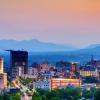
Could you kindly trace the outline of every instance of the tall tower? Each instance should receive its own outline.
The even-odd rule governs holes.
[[[17,75],[18,76],[19,71],[19,67],[23,69],[24,69],[24,74],[27,74],[28,68],[28,52],[26,51],[10,51],[11,59],[11,75],[12,79],[15,79]]]
[[[0,73],[4,73],[3,68],[3,64],[4,62],[2,58],[0,58]]]
[[[7,87],[7,73],[4,73],[3,69],[4,67],[4,63],[3,65],[4,61],[1,57],[0,59],[0,89],[8,88]]]

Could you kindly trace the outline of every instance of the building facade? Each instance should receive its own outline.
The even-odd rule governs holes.
[[[3,68],[4,70],[4,61],[1,57],[0,59],[0,88],[1,90],[5,88],[7,88],[7,75],[8,74],[4,73]]]
[[[51,90],[52,90],[62,87],[66,87],[70,85],[72,85],[76,87],[80,87],[81,85],[81,80],[79,79],[73,79],[59,78],[54,78],[52,79],[51,80],[51,86],[50,84]]]
[[[88,66],[84,67],[84,68],[80,70],[80,76],[85,77],[91,76],[92,77],[98,77],[99,74],[97,68],[91,66]]]
[[[5,88],[7,88],[7,74],[5,73],[0,73],[0,89],[3,90]]]
[[[40,81],[33,82],[33,86],[34,88],[43,89],[50,89],[50,81],[48,80],[38,80]]]
[[[28,52],[26,51],[10,51],[11,55],[11,74],[12,78],[16,78],[16,76],[18,76],[19,71],[19,67],[23,67],[21,68],[24,69],[24,74],[27,74],[28,70]]]
[[[0,73],[3,73],[3,69],[4,71],[3,67],[3,63],[4,63],[2,58],[0,58]]]

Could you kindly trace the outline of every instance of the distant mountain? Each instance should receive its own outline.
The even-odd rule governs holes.
[[[86,48],[90,49],[100,46],[100,44],[93,44],[91,45],[90,45]]]
[[[59,44],[46,43],[38,41],[38,40],[33,39],[31,40],[18,41],[14,40],[0,40],[0,56],[2,56],[5,60],[5,66],[11,65],[10,64],[10,57],[9,55],[10,53],[3,50],[7,49],[22,50],[20,49],[28,50],[30,52],[29,55],[29,65],[30,65],[34,62],[43,63],[44,60],[45,62],[45,60],[52,64],[55,64],[55,62],[60,61],[66,61],[81,62],[83,64],[88,61],[90,61],[91,57],[91,55],[94,55],[94,58],[99,59],[100,59],[100,47],[99,43],[97,46],[97,44],[92,46],[92,45],[85,48],[86,49],[81,49],[77,50],[74,48],[70,46],[59,45]]]
[[[78,54],[82,54],[93,55],[91,54],[96,55],[100,55],[100,44],[95,44],[91,45],[83,49],[77,50],[72,53]]]
[[[75,48],[73,46],[65,45],[56,44],[50,43],[41,42],[41,41],[34,39],[30,40],[25,40],[21,41],[11,40],[0,40],[0,49],[3,50],[9,49],[14,50],[26,50],[30,52],[45,52],[60,51],[66,51],[75,50]]]
[[[26,50],[30,52],[47,52],[51,53],[49,52],[55,52],[52,54],[61,54],[59,53],[64,54],[72,54],[77,55],[81,54],[92,55],[92,54],[96,55],[100,55],[100,44],[94,44],[87,47],[83,49],[77,49],[74,47],[69,45],[65,45],[50,43],[42,42],[38,40],[34,39],[32,39],[30,40],[17,41],[15,40],[0,40],[0,53],[5,53],[4,50],[10,50],[8,49],[15,50]]]

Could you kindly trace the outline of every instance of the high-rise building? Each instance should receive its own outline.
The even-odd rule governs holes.
[[[7,87],[7,74],[5,73],[0,73],[0,89],[8,88]]]
[[[76,75],[76,72],[77,74],[79,70],[78,69],[78,63],[72,63],[70,73],[72,75]]]
[[[28,68],[28,52],[26,51],[10,51],[11,55],[11,74],[12,78],[16,78],[16,75],[17,77],[19,72],[19,68],[20,66],[23,70],[24,68],[24,74],[27,74]]]
[[[0,58],[0,73],[3,73],[3,60],[4,59]]]
[[[4,64],[3,66],[4,62],[2,58],[0,58],[0,89],[3,89],[7,87],[7,75],[6,72],[5,74],[3,70],[4,66]]]

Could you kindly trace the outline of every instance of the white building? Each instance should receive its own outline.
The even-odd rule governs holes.
[[[18,66],[18,76],[20,76],[24,75],[24,67],[20,66],[19,68]]]
[[[29,67],[28,70],[28,75],[37,75],[38,73],[38,69],[36,68]]]
[[[7,88],[7,74],[5,73],[0,73],[0,90],[4,90],[2,89]]]
[[[1,73],[5,72],[3,70],[3,63],[4,63],[2,58],[0,58],[0,73]]]
[[[0,88],[1,90],[5,88],[7,88],[7,75],[6,72],[5,74],[3,70],[4,66],[4,64],[3,66],[4,62],[2,58],[0,58]]]
[[[39,81],[35,82],[33,82],[33,86],[34,88],[43,89],[50,89],[50,81],[46,80],[41,81],[40,79]]]

